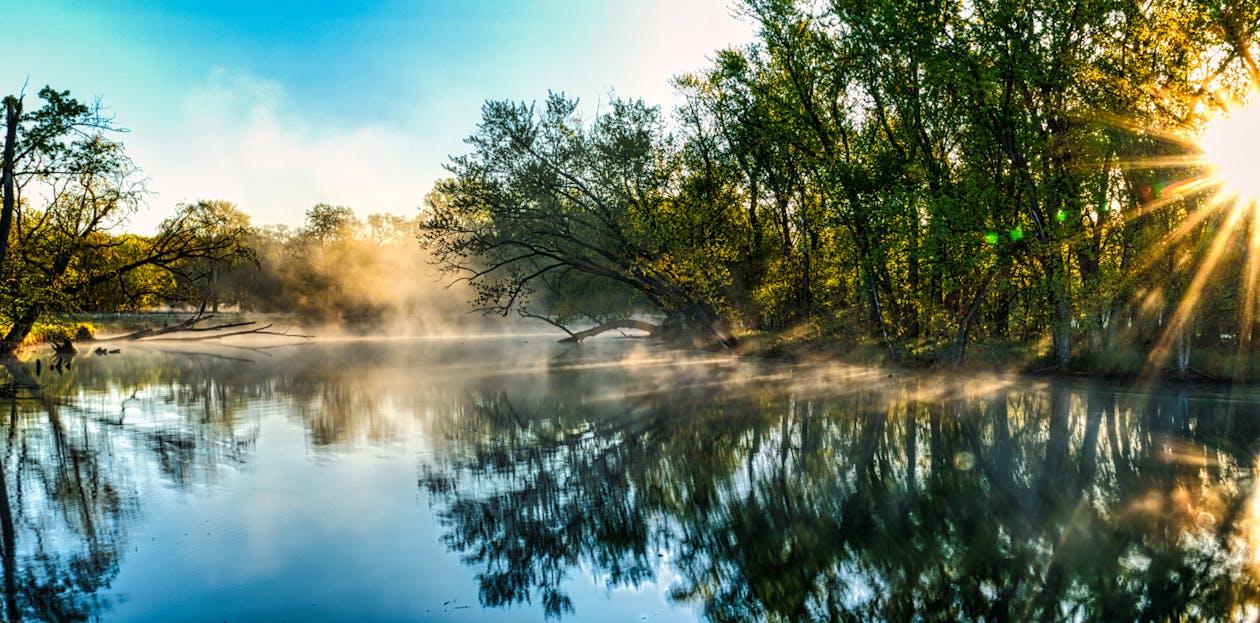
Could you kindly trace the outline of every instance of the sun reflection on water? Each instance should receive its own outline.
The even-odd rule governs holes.
[[[1244,517],[1240,520],[1238,532],[1242,541],[1240,550],[1246,557],[1247,570],[1253,577],[1260,578],[1260,487],[1253,486],[1244,511]],[[1254,484],[1256,476],[1260,474],[1260,456],[1258,456],[1252,468],[1252,481]]]

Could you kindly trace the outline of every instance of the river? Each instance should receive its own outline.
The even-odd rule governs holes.
[[[1251,389],[909,372],[836,366],[802,366],[669,350],[637,340],[601,339],[570,347],[543,335],[440,339],[328,341],[275,349],[124,346],[120,355],[82,355],[59,373],[40,362],[46,399],[6,402],[0,448],[3,613],[6,620],[197,621],[507,621],[1015,620],[1254,619],[1260,616],[1260,502],[1254,484],[1260,443],[1260,394]]]

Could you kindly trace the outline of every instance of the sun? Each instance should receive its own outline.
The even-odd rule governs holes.
[[[1246,204],[1260,198],[1260,106],[1253,104],[1229,112],[1209,122],[1199,143],[1204,153],[1204,158],[1211,170],[1211,174],[1221,186],[1221,192],[1226,195],[1236,195],[1240,203]]]
[[[1260,333],[1250,329],[1260,324],[1260,102],[1247,105],[1227,105],[1223,113],[1207,122],[1201,134],[1188,136],[1169,133],[1166,138],[1189,148],[1187,155],[1146,161],[1152,167],[1194,171],[1188,177],[1160,184],[1156,193],[1146,192],[1140,210],[1143,214],[1198,196],[1203,198],[1197,209],[1188,210],[1185,218],[1156,249],[1151,258],[1163,257],[1176,243],[1216,218],[1220,223],[1203,231],[1215,230],[1191,272],[1190,280],[1152,348],[1142,372],[1144,376],[1155,374],[1176,348],[1180,359],[1183,353],[1178,343],[1185,335],[1196,308],[1220,268],[1228,263],[1230,253],[1240,247],[1244,249],[1241,282],[1240,327],[1246,327],[1238,336],[1238,349],[1256,349],[1260,342]]]

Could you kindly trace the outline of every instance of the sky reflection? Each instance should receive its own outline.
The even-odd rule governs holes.
[[[1,452],[8,510],[0,509],[0,533],[16,543],[4,561],[3,603],[26,619],[93,617],[123,621],[235,620],[537,620],[545,618],[644,620],[899,620],[915,612],[952,619],[1046,619],[1247,618],[1260,600],[1255,472],[1260,436],[1252,394],[1187,387],[1132,387],[999,377],[966,379],[840,368],[813,369],[658,350],[638,341],[606,340],[575,347],[512,340],[467,342],[344,342],[288,348],[252,363],[132,349],[119,356],[80,358],[70,373],[43,377],[56,401],[12,405]]]

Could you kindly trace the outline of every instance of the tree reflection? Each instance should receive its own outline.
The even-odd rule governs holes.
[[[48,404],[32,409],[11,401],[7,406],[6,430],[0,450],[0,534],[3,538],[4,609],[7,621],[27,619],[54,621],[86,620],[99,606],[94,595],[117,574],[126,521],[135,505],[106,464],[108,451],[97,445],[87,428],[67,424],[56,405]]]
[[[140,516],[145,486],[155,481],[185,493],[218,481],[225,471],[249,464],[254,454],[262,419],[279,413],[299,420],[316,450],[361,440],[392,440],[401,420],[392,411],[421,414],[461,403],[466,394],[461,387],[470,370],[442,363],[469,352],[454,342],[417,348],[413,345],[349,344],[321,347],[317,357],[300,348],[272,351],[204,347],[196,350],[126,347],[120,356],[80,357],[55,367],[10,359],[2,363],[12,381],[28,386],[41,385],[43,391],[0,402],[0,610],[0,620],[74,621],[98,618],[111,607],[102,597],[119,572],[128,548],[128,528]],[[511,356],[496,357],[508,376],[533,367],[533,361],[514,367]],[[427,382],[415,384],[416,374]]]
[[[861,382],[859,391],[740,389],[720,379],[674,391],[574,373],[556,382],[565,387],[531,403],[501,391],[474,394],[451,419],[446,450],[422,471],[421,484],[440,502],[448,546],[478,570],[482,602],[493,607],[540,599],[549,617],[573,612],[562,583],[574,569],[587,566],[613,586],[638,586],[669,567],[673,599],[700,604],[709,620],[1097,620],[1240,619],[1260,608],[1260,502],[1253,484],[1260,431],[1238,401],[1189,390],[1125,392],[1089,385],[1008,383],[965,395],[938,378],[887,382],[886,390]],[[604,400],[611,385],[629,401]]]
[[[490,349],[483,355],[494,365],[463,365],[467,347],[404,344],[395,348],[349,345],[277,355],[265,366],[179,353],[93,358],[42,380],[51,399],[0,402],[0,585],[5,620],[83,620],[108,608],[98,597],[117,575],[148,476],[179,490],[193,489],[252,459],[261,419],[272,406],[301,422],[315,450],[393,437],[402,426],[418,423],[434,447],[419,480],[439,506],[446,544],[477,571],[481,600],[487,607],[536,602],[552,618],[576,613],[565,583],[585,568],[610,586],[634,587],[668,578],[673,599],[698,605],[708,620],[1091,620],[1244,619],[1260,611],[1260,501],[1254,483],[1260,424],[1247,409],[1256,397],[1157,388],[1120,391],[1106,386],[971,379],[965,392],[956,379],[889,378],[871,373],[805,374],[775,366],[637,353],[611,363],[584,347],[542,362]]]
[[[30,398],[3,400],[3,434],[0,441],[0,565],[3,576],[3,620],[82,621],[97,617],[110,606],[99,596],[117,575],[127,547],[127,529],[141,511],[136,475],[152,470],[180,488],[204,481],[220,464],[243,460],[253,438],[250,430],[238,431],[234,425],[206,426],[197,413],[210,399],[174,400],[189,389],[182,382],[165,385],[171,394],[154,393],[140,406],[125,414],[104,405],[119,393],[91,389],[99,380],[100,370],[78,363],[67,373],[44,377],[44,391]],[[29,377],[32,370],[15,360],[3,362],[12,379]],[[178,406],[174,414],[153,407],[173,402]],[[148,376],[141,374],[128,382],[143,384]]]

